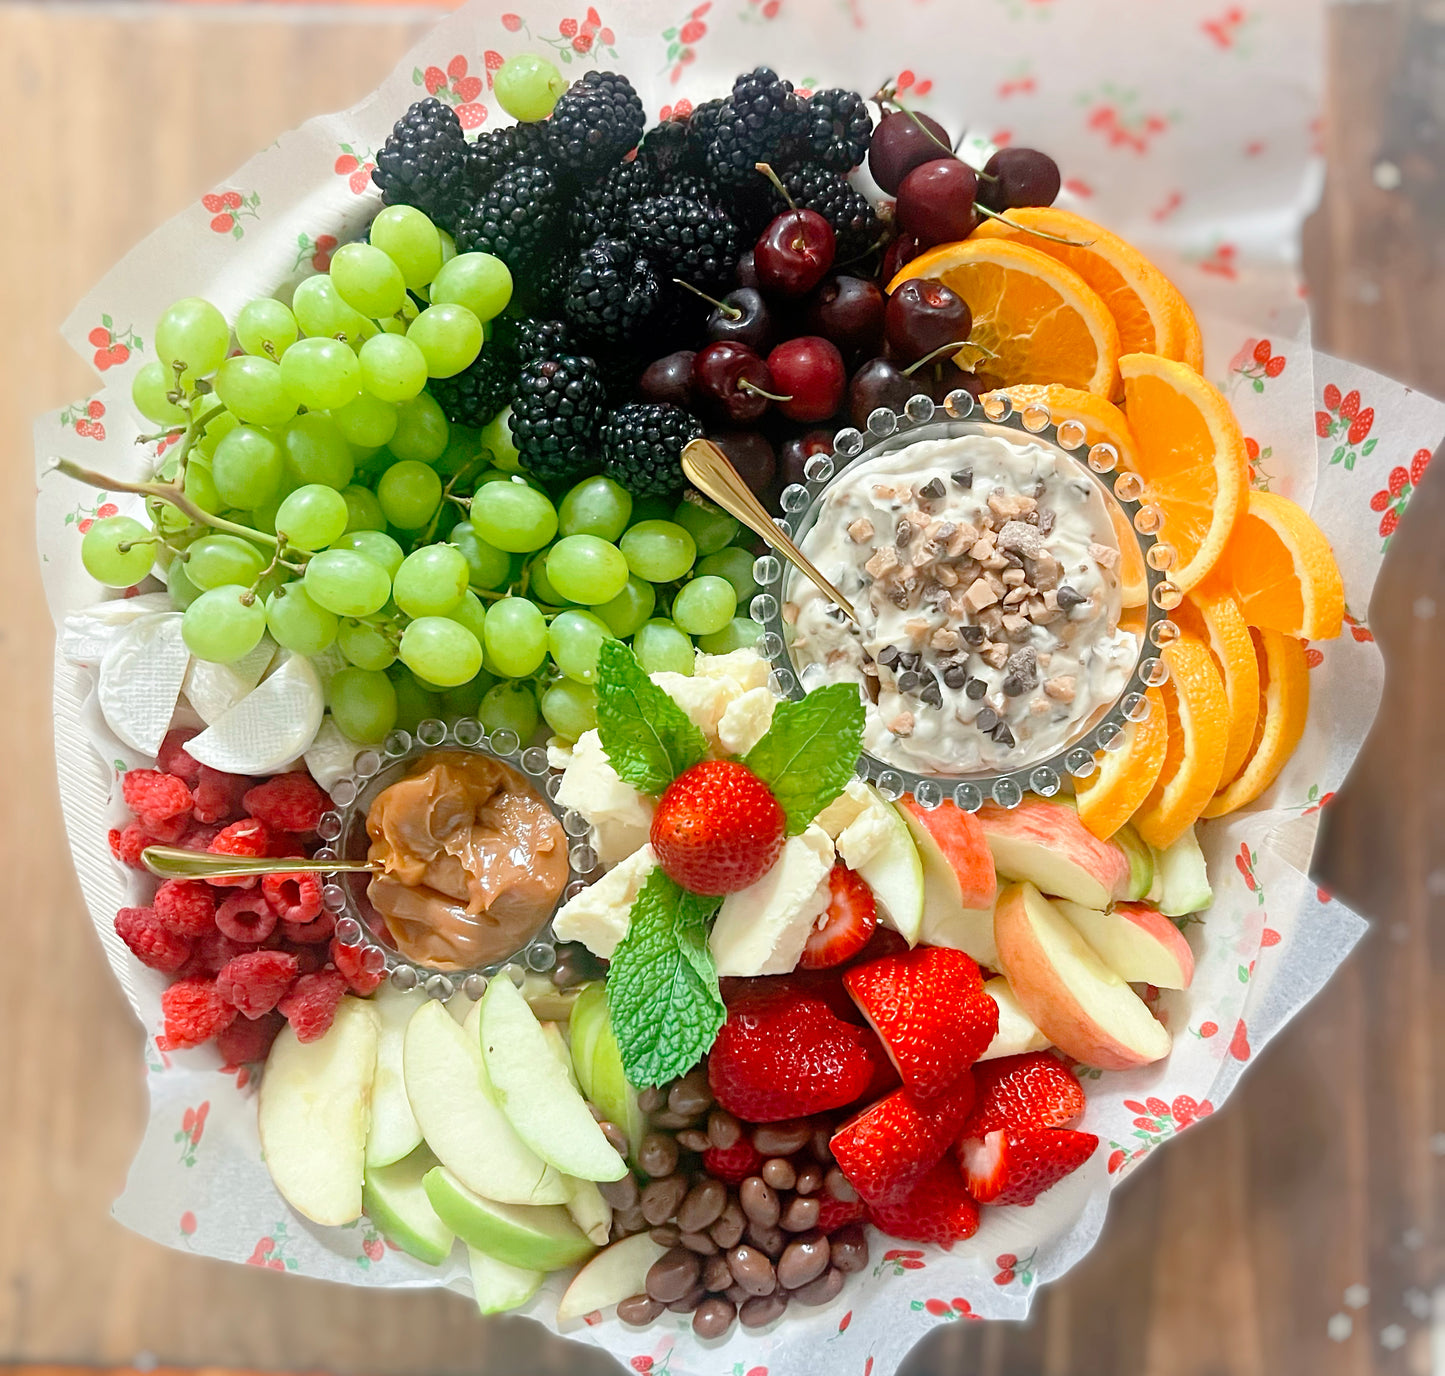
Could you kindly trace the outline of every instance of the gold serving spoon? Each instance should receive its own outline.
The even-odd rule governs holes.
[[[858,618],[850,603],[824,576],[768,514],[719,447],[707,439],[699,438],[689,443],[682,452],[681,463],[684,473],[697,489],[728,513],[747,526],[776,552],[807,577],[858,626]]]
[[[141,858],[147,869],[160,878],[189,880],[235,878],[284,873],[380,872],[383,867],[379,863],[361,860],[254,857],[235,856],[163,846],[152,846],[144,849]]]

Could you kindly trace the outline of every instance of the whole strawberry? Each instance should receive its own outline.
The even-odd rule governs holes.
[[[739,891],[758,881],[776,862],[784,844],[785,816],[773,793],[759,777],[741,764],[729,761],[704,761],[684,771],[670,784],[659,803],[652,822],[650,839],[663,871],[685,889],[702,895],[722,895]]]

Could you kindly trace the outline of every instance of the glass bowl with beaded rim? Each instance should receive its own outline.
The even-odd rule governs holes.
[[[571,982],[567,947],[558,948],[550,923],[557,908],[584,888],[599,866],[586,820],[555,802],[562,775],[549,767],[546,750],[538,745],[523,746],[516,733],[503,727],[489,736],[480,722],[468,717],[449,724],[433,719],[419,723],[414,734],[395,729],[379,746],[363,750],[355,757],[352,773],[331,788],[333,808],[322,817],[318,830],[324,845],[315,858],[366,859],[370,843],[365,821],[372,804],[383,790],[406,775],[421,759],[441,751],[458,752],[490,758],[516,771],[559,821],[568,843],[568,880],[544,925],[515,951],[490,964],[466,970],[441,970],[411,959],[398,950],[383,920],[367,898],[368,872],[332,872],[322,888],[323,908],[335,916],[335,938],[344,946],[360,948],[362,968],[384,975],[398,989],[422,988],[429,996],[445,1001],[458,991],[473,1001],[484,993],[490,978],[504,971],[519,985],[528,974],[548,974],[558,983]]]
[[[1123,514],[1140,550],[1145,574],[1144,623],[1132,631],[1138,650],[1123,688],[1112,699],[1097,704],[1061,743],[1011,761],[1008,768],[954,773],[917,772],[865,751],[856,772],[891,801],[910,793],[921,807],[932,809],[949,799],[968,812],[990,803],[1015,808],[1029,792],[1050,798],[1097,771],[1100,752],[1120,749],[1127,744],[1126,726],[1150,715],[1148,691],[1168,681],[1168,667],[1159,652],[1179,637],[1179,627],[1168,618],[1183,596],[1168,574],[1177,564],[1177,551],[1163,539],[1163,513],[1143,499],[1143,484],[1134,472],[1120,470],[1118,450],[1106,443],[1087,444],[1085,426],[1071,418],[1056,419],[1042,403],[1016,409],[1006,396],[994,392],[979,402],[966,390],[957,390],[939,405],[926,395],[913,396],[900,413],[883,407],[869,415],[866,432],[846,427],[835,434],[832,455],[816,454],[806,462],[804,483],[790,485],[781,493],[778,525],[800,545],[815,524],[831,486],[858,465],[921,441],[981,435],[1037,444],[1053,451],[1061,467],[1087,476]],[[805,576],[770,552],[755,561],[754,576],[761,589],[750,605],[751,616],[765,628],[756,648],[772,662],[772,686],[783,696],[797,700],[805,695],[792,654],[791,630],[781,614],[792,590]]]

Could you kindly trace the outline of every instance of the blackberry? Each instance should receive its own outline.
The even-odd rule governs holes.
[[[563,321],[523,317],[502,316],[498,319],[493,342],[500,341],[517,354],[523,364],[551,357],[556,357],[570,353],[570,334],[567,326]]]
[[[502,259],[516,277],[524,276],[532,270],[542,251],[558,238],[561,222],[558,187],[553,174],[545,168],[524,165],[513,168],[499,176],[455,230],[459,250],[488,252]]]
[[[702,172],[706,170],[708,148],[715,136],[726,100],[719,98],[704,102],[695,107],[687,121],[686,128],[687,137],[681,166],[684,171]]]
[[[467,148],[467,186],[474,198],[479,198],[506,172],[517,166],[549,166],[551,161],[547,146],[545,125],[541,123],[525,123],[483,131]]]
[[[880,235],[881,227],[876,214],[867,199],[844,178],[819,163],[808,161],[780,175],[789,195],[799,207],[817,211],[831,224],[837,237],[836,259],[840,264],[859,257],[872,247]],[[779,213],[788,206],[775,189],[772,193],[773,213]]]
[[[689,139],[689,120],[676,117],[661,122],[647,131],[640,144],[639,159],[646,159],[656,170],[658,175],[665,178],[684,168],[691,158]]]
[[[803,106],[803,121],[806,155],[834,171],[845,174],[861,163],[868,150],[873,128],[872,116],[860,94],[840,88],[829,88],[815,93]]]
[[[430,380],[428,389],[451,423],[478,428],[485,426],[505,407],[512,403],[519,377],[520,361],[516,350],[495,334],[472,364],[461,373],[451,377]]]
[[[605,404],[605,390],[593,358],[566,354],[557,357],[532,360],[521,367],[509,426],[523,466],[544,481],[570,482],[595,466],[594,447]]]
[[[675,495],[687,484],[679,461],[683,447],[703,434],[702,424],[690,412],[674,405],[650,403],[628,403],[609,412],[600,429],[604,473],[636,497]]]
[[[572,270],[565,305],[567,321],[587,340],[611,344],[625,343],[637,338],[661,304],[664,294],[661,281],[649,261],[635,254],[628,240],[601,238],[580,254]]]
[[[635,398],[637,382],[645,366],[644,360],[632,351],[608,349],[597,360],[599,375],[603,383],[609,406],[618,406]]]
[[[651,161],[641,156],[613,168],[597,183],[583,190],[574,202],[569,214],[569,227],[575,243],[590,243],[601,237],[621,238],[627,234],[628,212],[633,204],[657,193],[657,174]]]
[[[721,285],[731,277],[743,249],[739,229],[721,208],[672,194],[645,199],[632,207],[629,216],[630,237],[638,249],[668,275],[703,288]]]
[[[380,150],[371,176],[387,205],[408,204],[420,209],[445,228],[453,228],[465,208],[468,149],[459,120],[453,109],[431,96],[410,106]]]
[[[638,142],[646,125],[642,102],[627,77],[608,72],[588,71],[560,97],[547,123],[549,148],[556,163],[580,173],[598,173],[620,161]]]
[[[757,162],[786,163],[795,150],[802,131],[801,104],[791,85],[767,67],[761,67],[737,78],[725,107],[719,112],[717,128],[708,146],[707,159],[708,171],[718,183],[729,186],[746,184],[757,178]]]

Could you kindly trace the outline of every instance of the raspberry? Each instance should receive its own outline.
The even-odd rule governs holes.
[[[251,782],[247,777],[227,773],[202,765],[194,791],[194,814],[197,820],[205,823],[224,822],[241,813],[241,798]]]
[[[272,1011],[253,1021],[244,1017],[237,1018],[216,1037],[217,1047],[227,1068],[264,1062],[276,1036],[285,1024],[284,1019]]]
[[[702,1157],[703,1166],[708,1175],[732,1185],[740,1185],[744,1179],[759,1172],[765,1158],[744,1135],[733,1146],[726,1148],[712,1146],[705,1150]]]
[[[183,977],[202,976],[213,976],[233,958],[246,952],[249,948],[226,935],[217,928],[213,929],[191,942],[192,954],[190,960],[181,972]]]
[[[320,878],[314,874],[272,874],[262,877],[262,891],[272,910],[280,920],[299,926],[314,922],[322,912]]]
[[[184,966],[191,956],[190,943],[162,926],[151,908],[125,907],[117,912],[114,922],[116,932],[142,964],[167,974],[174,974]]]
[[[370,995],[380,986],[385,974],[384,968],[369,969],[364,962],[363,956],[364,946],[345,946],[333,938],[329,950],[330,957],[337,970],[345,977],[352,992],[363,997]]]
[[[314,833],[322,816],[330,807],[330,800],[305,772],[295,772],[274,777],[249,789],[244,795],[243,804],[248,815],[261,821],[273,831],[305,834]]]
[[[312,921],[305,923],[283,921],[282,928],[286,940],[304,945],[313,945],[329,941],[334,931],[335,925],[334,914],[323,911]]]
[[[346,977],[334,969],[327,969],[300,976],[278,1004],[278,1009],[290,1022],[298,1040],[304,1043],[319,1039],[329,1029],[340,1001],[347,992]]]
[[[213,978],[188,977],[178,980],[163,993],[161,1002],[165,1023],[165,1040],[169,1049],[183,1049],[198,1046],[210,1040],[227,1027],[237,1016],[236,1010],[221,997]]]
[[[255,951],[233,958],[216,976],[216,988],[222,998],[248,1019],[255,1019],[273,1010],[298,976],[298,966],[295,957],[279,951]]]
[[[132,869],[143,870],[144,866],[141,859],[141,853],[147,846],[155,843],[155,839],[149,836],[138,822],[129,822],[124,829],[111,829],[108,834],[108,840],[113,856],[122,864]]]
[[[281,948],[297,960],[299,974],[305,975],[314,973],[322,969],[324,964],[323,953],[316,945],[286,943],[283,936]]]
[[[215,911],[215,924],[218,930],[237,942],[259,943],[267,939],[276,927],[277,917],[261,891],[254,890],[234,894],[226,898]]]
[[[199,732],[193,728],[178,728],[167,733],[159,749],[157,762],[160,770],[181,780],[188,785],[194,785],[200,776],[201,766],[190,756],[185,747]]]
[[[217,854],[250,857],[263,857],[268,854],[271,838],[264,825],[252,818],[246,818],[222,828],[206,849]],[[256,885],[257,879],[253,877],[222,879],[209,879],[205,881],[216,886],[250,888]]]
[[[177,843],[183,849],[206,851],[221,829],[218,824],[193,823]]]
[[[152,830],[178,817],[189,817],[194,802],[189,788],[180,779],[154,770],[141,769],[128,771],[122,778],[122,793],[127,806],[142,824]]]
[[[158,888],[153,901],[156,918],[168,931],[185,938],[194,938],[204,934],[215,926],[216,914],[216,897],[209,886],[201,882],[174,880],[167,880]]]

